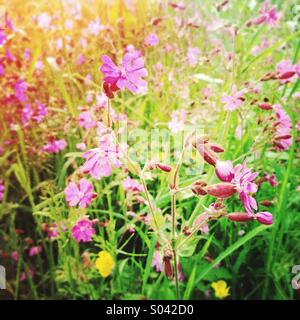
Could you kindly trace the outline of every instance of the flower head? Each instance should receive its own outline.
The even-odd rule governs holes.
[[[121,153],[119,148],[108,138],[101,141],[98,148],[91,149],[83,154],[82,157],[86,160],[80,170],[84,173],[89,173],[93,178],[98,179],[112,175],[112,167],[120,168],[121,164],[120,159]]]
[[[133,179],[128,176],[127,178],[122,181],[122,186],[126,192],[130,191],[135,192],[142,192],[144,190],[143,187],[137,180]]]
[[[78,221],[77,221],[76,225],[73,226],[71,230],[72,234],[72,235],[77,242],[79,243],[80,241],[84,242],[88,242],[92,241],[92,237],[95,233],[95,229],[93,227],[93,221],[92,221],[88,219],[82,219]]]
[[[100,251],[98,255],[98,257],[96,261],[96,266],[98,270],[102,277],[106,278],[107,277],[111,274],[115,266],[115,263],[113,258],[109,252],[105,251]]]
[[[229,293],[230,287],[227,287],[227,283],[223,280],[218,280],[220,281],[214,282],[211,285],[211,286],[214,290],[215,291],[215,295],[216,297],[221,299],[225,298],[231,294]]]
[[[97,126],[97,122],[94,119],[94,118],[93,114],[89,111],[85,111],[85,112],[80,113],[78,121],[79,121],[79,126],[83,127],[87,130],[91,129],[92,128]]]
[[[270,7],[270,5],[269,1],[265,1],[263,4],[262,8],[260,11],[260,15],[254,22],[254,24],[259,25],[263,23],[265,23],[272,26],[276,26],[278,22],[282,15],[281,13],[278,13],[275,7]]]
[[[46,145],[42,147],[41,151],[43,152],[54,153],[58,153],[62,150],[64,150],[67,145],[66,141],[63,139],[58,140],[52,139],[50,139],[50,140]]]
[[[143,57],[138,56],[134,53],[128,52],[123,56],[121,67],[116,66],[109,56],[105,56],[107,55],[102,56],[102,60],[103,64],[100,69],[105,76],[104,81],[104,90],[108,97],[113,97],[113,92],[119,91],[119,89],[123,90],[126,88],[133,93],[136,93],[145,91],[147,87],[147,82],[141,78],[148,76],[147,70],[144,67],[144,61]]]
[[[35,255],[37,255],[42,251],[42,247],[40,246],[33,246],[35,247],[31,247],[29,250],[29,256],[31,257]]]
[[[159,37],[154,33],[152,33],[148,35],[145,39],[145,42],[144,40],[145,45],[153,47],[151,46],[157,46],[159,43]]]
[[[162,272],[164,268],[163,267],[163,260],[161,256],[161,255],[158,250],[155,250],[154,252],[151,266],[155,269],[155,271],[160,273],[161,272]]]
[[[225,110],[230,111],[235,111],[233,110],[238,109],[242,106],[244,99],[243,95],[244,97],[245,90],[237,91],[236,85],[233,85],[231,95],[223,95],[222,99],[221,97],[221,102],[225,104],[224,107]]]
[[[275,133],[273,139],[273,143],[278,151],[287,150],[290,146],[292,142],[291,131],[292,126],[290,118],[286,112],[280,104],[274,104],[274,109],[276,113],[276,117],[277,121],[273,123],[273,125],[275,129]]]
[[[68,202],[69,206],[76,206],[79,202],[79,206],[83,208],[87,207],[92,201],[96,196],[96,193],[93,192],[93,187],[92,183],[84,178],[80,179],[79,184],[72,182],[69,183],[64,192],[66,197],[66,201]]]

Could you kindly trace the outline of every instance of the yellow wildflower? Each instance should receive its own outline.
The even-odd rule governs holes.
[[[214,282],[211,285],[215,292],[215,296],[218,298],[222,299],[230,295],[229,291],[230,289],[230,287],[227,287],[227,283],[223,280],[218,280],[220,281]]]
[[[105,251],[100,251],[98,255],[99,256],[96,261],[96,263],[95,263],[98,270],[102,277],[107,277],[111,274],[114,267],[115,267],[115,263],[113,258],[109,252]]]

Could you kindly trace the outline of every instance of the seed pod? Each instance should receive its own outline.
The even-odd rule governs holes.
[[[220,198],[228,198],[232,196],[236,191],[236,189],[234,185],[230,183],[221,183],[217,184],[211,185],[206,188],[207,193],[210,195]]]

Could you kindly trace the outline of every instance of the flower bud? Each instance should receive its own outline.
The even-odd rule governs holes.
[[[204,182],[198,181],[193,184],[191,189],[194,194],[201,195],[206,195],[207,193],[204,189],[204,188],[207,184]]]
[[[164,263],[164,267],[165,275],[169,278],[171,278],[173,274],[173,272],[170,260],[171,260],[170,257],[164,257],[163,259]]]
[[[232,162],[228,160],[226,161],[219,161],[219,159],[216,163],[216,167],[215,171],[217,176],[221,181],[226,182],[231,182],[234,177],[233,168]]]
[[[206,188],[206,190],[208,194],[218,198],[228,198],[232,196],[236,191],[236,189],[234,185],[230,183],[221,183],[217,184],[211,185]]]
[[[273,222],[273,217],[271,213],[267,212],[258,212],[255,216],[256,220],[261,223],[267,225],[271,225]]]
[[[207,148],[204,144],[197,142],[198,143],[194,144],[193,145],[197,150],[206,162],[213,166],[217,165],[216,164],[217,158],[213,152]]]
[[[269,200],[264,200],[260,202],[261,205],[269,207],[269,206],[273,205],[273,202]]]
[[[227,215],[226,216],[229,220],[237,222],[245,222],[254,220],[254,216],[246,213],[239,212],[235,212]]]
[[[210,144],[209,146],[211,150],[217,153],[221,153],[225,151],[225,149],[220,146],[216,144]]]
[[[262,102],[264,103],[259,103],[258,106],[260,109],[265,110],[269,110],[273,109],[273,108],[271,104],[267,102]]]
[[[161,170],[165,172],[169,172],[173,169],[169,166],[161,163],[156,163],[156,167]]]
[[[290,71],[286,72],[280,75],[279,78],[281,80],[285,80],[290,78],[294,76],[296,72],[294,71]]]

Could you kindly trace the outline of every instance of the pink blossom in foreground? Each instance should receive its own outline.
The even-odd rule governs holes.
[[[127,178],[122,181],[122,187],[124,188],[125,192],[131,191],[134,192],[142,192],[143,190],[143,185],[138,182],[137,180],[133,179],[128,176]]]
[[[160,273],[161,272],[162,272],[164,268],[163,267],[163,260],[158,250],[155,250],[154,252],[151,266],[155,269],[155,271]]]
[[[253,209],[257,210],[257,205],[256,200],[252,196],[252,194],[257,192],[258,186],[252,181],[258,176],[258,172],[252,172],[252,168],[246,168],[246,161],[244,161],[243,164],[239,164],[234,167],[233,171],[234,173],[234,177],[231,182],[234,184],[236,189],[239,194],[240,199],[242,202],[248,214],[253,214],[252,208]]]
[[[278,22],[282,15],[282,13],[278,13],[275,7],[271,7],[269,1],[265,1],[263,4],[262,8],[260,11],[260,16],[252,22],[256,25],[259,25],[263,23],[273,26],[276,26]]]
[[[50,139],[50,140],[46,145],[42,147],[41,151],[43,152],[54,153],[58,153],[63,150],[64,150],[67,145],[66,141],[63,139],[58,140],[52,139]]]
[[[83,178],[78,182],[80,183],[70,182],[64,191],[66,197],[66,201],[67,201],[69,206],[76,206],[78,203],[80,207],[84,208],[88,206],[96,196],[96,193],[93,192],[93,187],[92,183],[84,178]]]
[[[189,65],[192,67],[196,65],[198,62],[200,53],[200,49],[198,48],[189,47],[188,50],[187,56]]]
[[[128,52],[123,56],[121,67],[116,66],[110,58],[106,55],[102,56],[102,60],[103,64],[100,69],[105,76],[104,81],[104,87],[106,95],[111,98],[114,92],[120,89],[123,90],[126,88],[133,93],[144,92],[147,88],[147,82],[141,78],[148,76],[147,70],[144,67],[144,57],[138,57],[134,54]]]
[[[4,181],[0,180],[0,201],[2,201],[4,196],[4,188],[5,190],[4,186],[3,182]]]
[[[287,150],[290,146],[292,142],[291,132],[292,124],[290,118],[286,112],[280,104],[274,104],[274,109],[276,113],[276,118],[278,120],[274,122],[273,125],[275,129],[275,134],[273,143],[278,151]]]
[[[83,127],[87,130],[91,129],[92,128],[97,126],[97,122],[95,121],[94,116],[90,111],[87,111],[80,113],[78,121],[79,121],[79,126]]]
[[[80,241],[84,242],[88,242],[92,241],[92,237],[95,233],[95,229],[93,227],[93,221],[92,221],[88,219],[84,219],[77,221],[76,225],[72,227],[71,231],[74,238],[79,244]]]
[[[147,37],[146,37],[144,42],[145,44],[146,45],[151,47],[153,46],[157,46],[159,43],[159,37],[154,33],[149,34]]]
[[[29,256],[31,257],[35,255],[38,255],[41,251],[42,253],[42,247],[40,246],[33,246],[35,247],[31,247],[29,250]]]
[[[121,168],[121,163],[120,159],[121,153],[120,149],[113,143],[107,139],[108,140],[101,141],[98,148],[91,149],[83,154],[82,157],[86,160],[81,169],[81,173],[89,173],[93,178],[97,179],[101,179],[103,177],[111,176],[113,167],[117,168]]]
[[[244,100],[244,96],[245,90],[237,91],[236,85],[233,85],[231,95],[226,95],[228,94],[223,95],[221,99],[221,102],[225,104],[224,106],[224,110],[231,111],[233,111],[240,108],[242,105]]]

